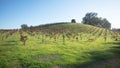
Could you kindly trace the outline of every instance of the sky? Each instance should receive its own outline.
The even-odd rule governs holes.
[[[86,13],[90,12],[94,12],[98,13],[98,17],[106,18],[112,25],[112,28],[120,28],[120,20],[119,22],[120,14],[120,0],[0,0],[0,29],[13,29],[20,28],[22,24],[27,24],[29,26],[35,26],[43,24],[59,22],[70,22],[72,18],[73,19],[77,19],[75,20],[80,23],[81,22],[83,17],[84,17]]]

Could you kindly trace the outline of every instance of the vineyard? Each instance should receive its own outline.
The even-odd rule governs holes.
[[[0,30],[0,68],[120,68],[120,32],[110,30],[93,26],[75,23],[61,23],[57,24],[50,24],[31,27],[24,29],[4,30]]]

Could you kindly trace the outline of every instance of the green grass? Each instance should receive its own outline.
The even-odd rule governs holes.
[[[49,37],[46,37],[43,42],[41,40],[41,35],[40,35],[31,36],[26,33],[28,37],[28,40],[26,41],[26,45],[22,45],[24,44],[19,40],[19,33],[17,32],[13,35],[5,39],[0,41],[0,68],[59,68],[94,68],[94,63],[107,60],[112,59],[116,61],[116,63],[120,64],[120,60],[119,56],[120,52],[120,43],[118,42],[113,41],[110,36],[107,38],[107,42],[104,41],[103,36],[98,37],[96,40],[91,42],[87,41],[88,37],[91,37],[91,35],[86,32],[84,31],[89,31],[91,29],[87,29],[94,26],[84,25],[81,24],[80,26],[77,24],[65,24],[64,25],[65,31],[69,31],[70,28],[70,30],[73,29],[69,27],[73,27],[75,31],[75,32],[80,31],[81,31],[83,35],[82,34],[83,39],[81,41],[80,39],[77,41],[78,40],[71,38],[69,41],[66,37],[64,45],[62,39],[62,38],[57,39],[57,41],[54,41],[54,39],[50,39]],[[111,63],[103,64],[99,65],[103,68],[107,67],[112,68],[111,65]],[[57,28],[64,24],[54,25],[51,27],[50,26],[51,30],[53,27],[56,28]],[[93,36],[92,37],[94,37],[98,36],[97,35]],[[40,38],[40,39],[36,38],[39,36]],[[82,29],[77,29],[77,28],[81,28]],[[93,27],[96,28],[98,27]],[[84,32],[82,32],[83,30]]]

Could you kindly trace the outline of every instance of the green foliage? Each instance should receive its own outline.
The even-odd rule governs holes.
[[[24,46],[22,42],[19,40],[20,36],[19,31],[17,31],[11,35],[10,36],[9,33],[10,32],[0,31],[0,64],[0,68],[91,68],[89,67],[93,68],[92,65],[93,64],[97,62],[102,61],[113,58],[114,59],[118,58],[116,62],[117,63],[119,63],[120,61],[119,54],[120,52],[119,48],[119,43],[115,42],[113,38],[110,37],[114,36],[114,32],[102,28],[98,28],[93,26],[75,23],[70,23],[68,24],[59,24],[47,26],[42,26],[42,28],[36,29],[35,28],[37,27],[32,27],[30,31],[22,33],[25,34],[28,36],[28,40],[26,42],[26,46]],[[45,35],[50,33],[48,32],[52,32],[53,36],[51,39],[50,36],[47,36]],[[107,34],[107,41],[105,42],[103,37],[104,37],[105,34]],[[67,33],[71,33],[70,38],[66,36]],[[105,67],[110,67],[109,65],[105,66],[105,64],[101,64],[102,67],[102,65]],[[94,41],[90,41],[87,39],[92,39],[90,38],[95,39]],[[65,35],[64,41],[64,45],[63,42],[63,35]],[[58,37],[57,38],[55,42],[54,36]],[[65,31],[61,33],[60,30],[61,30]],[[44,32],[40,30],[40,29],[44,30]],[[78,40],[76,40],[76,37],[78,37]],[[31,32],[32,29],[32,31],[34,30],[34,32]],[[8,37],[6,38],[7,35],[9,35]],[[1,39],[2,38],[3,36],[3,39]],[[38,31],[39,29],[39,33]],[[75,38],[74,36],[75,34]],[[82,40],[81,38],[82,36]]]
[[[72,18],[71,23],[76,23],[76,21],[77,20],[73,19]]]
[[[111,25],[108,20],[104,18],[103,20],[100,16],[100,19],[98,16],[97,18],[97,13],[91,12],[89,14],[88,12],[85,16],[84,18],[83,16],[83,21],[82,22],[83,24],[87,24],[95,26],[104,28],[109,29],[111,28]]]
[[[27,24],[22,24],[21,27],[21,29],[26,30],[28,28]]]

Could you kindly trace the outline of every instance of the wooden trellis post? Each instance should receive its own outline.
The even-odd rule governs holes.
[[[63,34],[62,36],[63,44],[65,44],[65,35]]]

